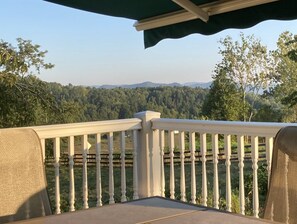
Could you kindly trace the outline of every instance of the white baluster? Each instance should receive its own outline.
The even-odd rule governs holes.
[[[54,151],[55,165],[54,163],[55,169],[55,190],[56,208],[56,214],[60,214],[61,213],[60,206],[60,175],[59,171],[60,163],[59,165],[60,159],[60,137],[59,139],[58,137],[54,139]]]
[[[252,144],[252,159],[253,177],[253,211],[254,217],[260,217],[258,216],[259,212],[259,204],[258,185],[258,177],[257,173],[258,167],[258,137],[256,136],[251,136]]]
[[[138,144],[137,140],[138,136],[138,132],[137,130],[133,130],[133,145],[134,149],[133,154],[133,198],[134,200],[139,198],[138,191],[138,178],[137,165],[138,167],[137,160],[137,156]]]
[[[126,178],[125,161],[125,131],[122,131],[121,134],[121,166],[121,195],[121,202],[123,202],[127,201],[126,192]]]
[[[195,153],[196,149],[195,138],[195,132],[190,132],[189,135],[190,139],[190,143],[191,161],[191,203],[197,204],[196,203],[196,179],[195,164],[196,160]]]
[[[102,191],[101,174],[101,134],[97,133],[99,134],[96,134],[96,184],[97,198],[97,202],[96,206],[98,207],[102,206]]]
[[[89,208],[88,203],[88,185],[87,164],[88,146],[88,137],[87,135],[83,135],[82,138],[82,147],[83,165],[83,188],[82,186],[83,194],[83,207],[84,209],[88,209]]]
[[[207,206],[207,178],[206,163],[207,159],[206,158],[207,148],[206,139],[206,135],[205,133],[201,133],[200,136],[200,148],[201,152],[202,168],[202,205]]]
[[[169,141],[170,159],[170,197],[171,199],[175,199],[175,182],[174,165],[174,133],[173,131],[169,131],[168,136],[169,134]]]
[[[231,170],[230,172],[231,162],[230,160],[231,156],[231,137],[229,134],[225,134],[224,139],[225,151],[226,163],[225,161],[226,169],[226,210],[231,212],[232,204],[232,200],[231,183]]]
[[[239,172],[239,193],[240,209],[240,213],[244,215],[245,213],[245,199],[244,182],[244,153],[245,155],[244,148],[244,135],[243,137],[242,135],[237,137],[238,143],[238,158],[239,164],[238,162]]]
[[[181,166],[180,164],[181,169],[180,180],[180,185],[181,197],[181,201],[186,201],[186,195],[185,190],[186,192],[185,181],[185,169],[184,165],[185,155],[185,144],[184,137],[184,133],[183,131],[179,133],[179,138],[180,154]]]
[[[160,148],[161,164],[161,196],[164,197],[165,197],[165,179],[164,162],[164,149],[165,147],[164,138],[165,140],[164,135],[164,130],[160,130]]]
[[[108,135],[108,139],[109,155],[109,196],[110,196],[109,200],[109,204],[111,204],[115,203],[114,198],[114,180],[113,163],[113,134],[111,131]]]
[[[273,137],[266,137],[266,157],[267,165],[268,181],[268,188],[269,186],[271,170],[272,160],[273,144]]]
[[[212,137],[212,142],[213,160],[214,173],[213,180],[213,189],[214,199],[213,204],[214,202],[214,208],[219,209],[219,188],[218,171],[218,150],[219,152],[218,145],[218,134],[213,134]]]
[[[68,139],[68,149],[69,167],[69,211],[75,211],[75,205],[74,207],[75,201],[75,191],[74,174],[74,136],[70,136]]]

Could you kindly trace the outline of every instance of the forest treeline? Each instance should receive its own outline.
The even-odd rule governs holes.
[[[209,90],[200,88],[180,87],[139,88],[129,89],[122,88],[106,89],[77,86],[69,85],[65,86],[55,83],[47,83],[49,90],[53,95],[57,104],[56,106],[62,110],[60,121],[65,122],[74,122],[85,121],[104,120],[130,118],[133,118],[134,114],[138,112],[149,110],[161,112],[162,117],[175,118],[183,118],[198,119],[201,114],[201,107]]]
[[[21,92],[16,89],[11,92],[11,88],[2,88],[0,92],[0,105],[6,105],[1,107],[1,116],[0,123],[1,127],[7,127],[28,126],[52,124],[81,122],[118,119],[129,118],[133,118],[135,113],[148,110],[160,112],[162,117],[167,118],[194,119],[209,119],[207,108],[210,102],[206,101],[209,95],[210,89],[183,87],[164,87],[127,89],[123,88],[105,89],[91,87],[68,85],[62,85],[58,83],[52,83],[44,82],[34,77],[27,77],[22,79],[23,85],[37,86],[38,87],[35,91],[38,95],[31,95],[24,90]],[[279,109],[274,103],[259,98],[256,103],[256,112],[255,121],[277,121],[280,119],[279,115],[275,116],[276,112],[270,116],[266,111],[270,111],[270,114]],[[218,116],[213,119],[221,120]],[[221,108],[223,112],[226,109]],[[270,109],[273,105],[274,109]]]
[[[201,115],[201,111],[202,105],[208,92],[208,89],[184,87],[168,87],[146,88],[124,89],[125,88],[105,89],[90,87],[68,85],[64,86],[57,83],[48,83],[34,79],[43,88],[39,90],[39,96],[31,97],[27,97],[23,94],[18,94],[17,89],[15,92],[1,91],[0,102],[10,106],[6,111],[1,110],[1,116],[0,123],[2,127],[28,126],[37,125],[80,122],[128,118],[133,118],[134,114],[138,112],[149,110],[160,112],[162,117],[171,118],[180,118],[199,119]]]

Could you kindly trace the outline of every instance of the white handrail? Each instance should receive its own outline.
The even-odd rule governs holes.
[[[160,118],[152,119],[152,129],[169,130],[175,130],[182,131],[195,132],[215,134],[225,134],[240,135],[244,135],[251,136],[249,135],[265,137],[275,136],[279,129],[286,126],[297,126],[297,124],[293,123],[285,123],[251,122],[224,121],[193,120],[187,119],[178,119]]]
[[[104,121],[87,122],[79,123],[63,124],[51,125],[39,126],[25,127],[27,128],[31,128],[35,130],[41,139],[48,138],[62,137],[75,136],[102,133],[117,132],[131,130],[141,129],[141,120],[137,118],[133,118],[131,119],[124,119]]]

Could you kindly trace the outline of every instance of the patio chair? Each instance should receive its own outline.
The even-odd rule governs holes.
[[[13,221],[48,215],[51,215],[51,209],[46,187],[47,186],[46,182],[45,171],[42,156],[41,144],[37,135],[32,129],[0,129],[0,223]]]
[[[281,129],[276,136],[274,142],[272,162],[270,183],[265,206],[264,218],[280,222],[287,223],[297,223],[297,127],[290,126]]]

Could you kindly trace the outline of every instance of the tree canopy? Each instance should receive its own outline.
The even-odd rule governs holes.
[[[0,43],[0,120],[0,127],[5,127],[24,126],[30,124],[35,124],[36,120],[40,119],[41,112],[44,108],[53,106],[51,98],[47,93],[45,83],[37,78],[36,75],[40,73],[41,69],[49,69],[53,67],[53,65],[44,61],[47,51],[41,51],[39,45],[35,45],[30,41],[19,38],[17,40],[17,47],[14,47],[10,44],[1,40]]]
[[[208,94],[203,104],[202,110],[202,114],[205,118],[215,120],[228,120],[232,121],[237,120],[242,120],[242,108],[240,104],[241,100],[241,96],[239,91],[235,82],[228,77],[225,70],[217,68],[216,73],[213,77],[214,80],[211,86]]]
[[[62,116],[69,113],[69,115],[62,119],[61,117],[53,122],[61,123],[70,121],[87,121],[116,119],[129,118],[133,117],[135,113],[147,110],[151,110],[161,112],[161,117],[177,118],[200,119],[202,104],[208,91],[208,89],[184,87],[165,87],[128,89],[124,88],[104,89],[69,85],[63,86],[57,83],[48,83],[48,87],[52,93],[59,108],[63,110]]]
[[[241,104],[243,115],[243,121],[251,120],[254,115],[254,103],[258,95],[260,90],[266,89],[272,81],[271,75],[273,70],[273,65],[271,60],[271,56],[268,51],[266,46],[262,45],[261,41],[253,36],[245,36],[241,32],[239,41],[233,41],[231,37],[228,36],[218,42],[222,45],[221,46],[218,53],[222,55],[222,61],[217,66],[224,70],[229,78],[235,82],[241,95]],[[249,105],[246,98],[248,93],[252,93],[253,98]]]

